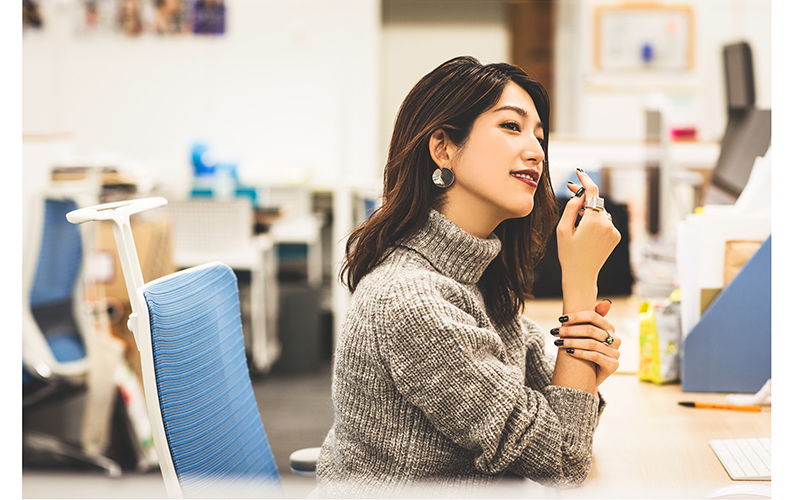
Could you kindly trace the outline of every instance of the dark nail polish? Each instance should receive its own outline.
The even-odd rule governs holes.
[[[602,300],[609,302],[611,305],[612,303],[611,299],[606,298]]]
[[[550,330],[551,335],[556,336],[559,334],[559,328],[554,328]]]
[[[576,351],[572,348],[567,348],[566,351],[568,354],[572,354]]]
[[[575,193],[575,197],[581,197],[584,193],[586,188],[582,187]]]
[[[581,168],[577,168],[576,170],[580,172],[586,172]]]
[[[569,319],[570,318],[566,315],[562,315],[564,316],[559,317],[558,321],[561,323],[567,322]]]
[[[564,340],[562,339],[557,339],[554,341],[554,345],[557,346],[562,346],[564,344]]]

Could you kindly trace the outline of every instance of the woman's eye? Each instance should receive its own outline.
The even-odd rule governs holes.
[[[521,128],[518,123],[514,122],[507,122],[501,125],[501,126],[508,129],[518,132],[520,132]]]

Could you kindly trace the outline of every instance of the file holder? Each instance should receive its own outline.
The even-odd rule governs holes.
[[[681,379],[683,392],[713,392],[756,393],[771,376],[771,237],[769,237],[730,283],[713,302],[685,338],[683,347]]]

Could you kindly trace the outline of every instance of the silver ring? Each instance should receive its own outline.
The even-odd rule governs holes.
[[[609,222],[612,222],[612,215],[610,213],[606,212],[606,216]]]
[[[607,331],[608,337],[605,339],[604,344],[606,345],[610,345],[614,343],[614,338],[611,333]]]
[[[598,211],[604,211],[604,199],[600,197],[595,196],[591,196],[586,199],[585,207],[591,209]]]

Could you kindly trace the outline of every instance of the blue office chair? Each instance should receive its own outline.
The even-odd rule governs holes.
[[[143,281],[129,222],[129,215],[167,204],[165,198],[149,198],[80,209],[69,213],[67,219],[74,224],[106,219],[112,223],[132,308],[129,324],[140,350],[144,387],[155,445],[167,491],[170,497],[282,497],[281,481],[256,404],[245,356],[236,277],[231,268],[221,263],[210,263],[180,271],[147,283]]]
[[[90,368],[89,349],[93,318],[82,300],[83,236],[79,229],[68,223],[65,214],[77,208],[76,196],[53,188],[51,192],[43,193],[32,214],[32,239],[27,249],[23,278],[23,414],[48,411],[50,403],[64,396],[86,391],[86,379]],[[103,455],[85,450],[80,442],[68,442],[51,429],[29,429],[26,424],[23,428],[23,457],[35,457],[35,461],[76,462],[100,467],[113,477],[121,474],[120,465]]]
[[[82,241],[79,229],[67,223],[64,214],[78,208],[74,199],[56,199],[48,198],[43,201],[44,211],[37,246],[31,253],[38,254],[32,279],[26,277],[26,284],[32,281],[23,294],[26,317],[23,354],[24,372],[29,377],[49,378],[54,375],[81,383],[88,368],[85,345],[79,332],[78,316],[75,312],[75,298],[83,257]]]

